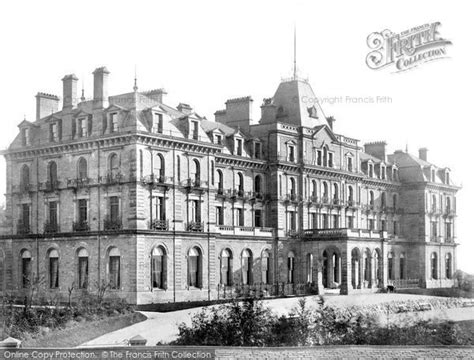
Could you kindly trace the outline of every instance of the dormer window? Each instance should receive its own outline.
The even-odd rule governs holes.
[[[383,180],[387,179],[386,178],[386,170],[385,166],[381,166],[380,171],[380,178]]]
[[[259,142],[255,142],[254,145],[254,156],[256,159],[260,159],[261,157],[261,143]]]
[[[317,150],[317,164],[318,166],[322,166],[322,152],[321,150]]]
[[[368,164],[368,176],[372,178],[374,174],[374,171],[373,164]]]
[[[198,140],[198,122],[196,121],[192,121],[192,139],[197,140]]]
[[[222,145],[222,136],[219,134],[215,134],[214,137],[214,143],[220,145]]]
[[[58,129],[58,125],[55,121],[54,123],[51,123],[49,129],[50,140],[51,142],[55,142],[59,140]]]
[[[155,133],[163,133],[163,115],[158,113],[155,113],[153,116],[153,121],[152,132]]]
[[[395,167],[392,171],[392,177],[393,181],[398,181],[398,171]]]
[[[85,137],[88,135],[87,132],[87,119],[85,118],[81,118],[79,119],[78,120],[78,136],[81,137]]]
[[[431,181],[434,182],[435,182],[436,178],[436,173],[434,169],[432,169],[431,172]]]
[[[449,184],[448,185],[450,184],[450,175],[448,171],[446,171],[445,174],[445,184]]]
[[[118,130],[118,113],[113,113],[111,114],[110,115],[110,131],[111,133],[119,131]]]
[[[241,156],[242,156],[242,139],[236,139],[236,144],[235,142],[236,148],[236,155]]]
[[[30,129],[28,128],[23,128],[21,131],[22,144],[23,146],[27,146],[30,145]]]

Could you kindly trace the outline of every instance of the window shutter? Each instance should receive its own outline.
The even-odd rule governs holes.
[[[92,124],[93,126],[92,119],[92,115],[89,115],[88,120],[88,135],[90,136],[92,133]]]

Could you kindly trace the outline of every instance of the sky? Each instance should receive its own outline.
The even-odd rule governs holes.
[[[0,148],[6,148],[18,132],[17,125],[25,118],[32,121],[35,115],[35,94],[39,91],[62,95],[61,77],[74,72],[84,86],[86,98],[92,96],[92,71],[99,66],[107,66],[110,72],[109,95],[132,91],[135,67],[140,91],[163,87],[167,90],[166,103],[175,107],[179,102],[190,103],[197,112],[211,120],[216,110],[224,108],[225,99],[250,95],[254,100],[254,120],[258,121],[262,99],[273,95],[281,79],[290,76],[293,62],[293,28],[297,27],[297,66],[301,76],[308,78],[326,114],[336,117],[335,132],[359,139],[361,143],[386,140],[390,151],[407,148],[410,153],[417,155],[419,147],[428,147],[428,161],[451,169],[453,179],[464,188],[458,193],[457,213],[458,268],[474,274],[474,244],[470,237],[469,219],[472,208],[469,199],[474,199],[474,168],[469,150],[472,139],[472,104],[474,72],[470,5],[468,1],[452,3],[437,1],[399,1],[382,6],[380,1],[175,1],[171,2],[138,0],[132,1],[19,1],[0,4],[0,103],[2,110],[2,130],[0,134]],[[453,43],[447,47],[448,58],[423,64],[412,70],[397,73],[390,69],[372,70],[364,62],[369,51],[366,40],[369,34],[387,29],[397,33],[431,22],[440,22],[439,34]],[[5,177],[0,175],[0,191],[5,192]],[[4,160],[0,159],[0,174],[5,174]]]

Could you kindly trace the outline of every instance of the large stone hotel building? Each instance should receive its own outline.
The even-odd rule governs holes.
[[[387,154],[385,141],[361,145],[358,140],[335,132],[334,119],[325,115],[309,83],[297,77],[282,81],[273,96],[264,100],[258,117],[252,114],[252,97],[226,100],[225,109],[215,111],[215,121],[207,120],[182,102],[176,108],[166,105],[166,92],[162,89],[142,92],[135,86],[132,92],[113,96],[108,95],[109,70],[102,66],[94,71],[93,98],[88,100],[78,94],[76,75],[66,75],[63,79],[63,97],[38,92],[35,122],[26,120],[19,124],[19,134],[3,154],[6,160],[6,210],[9,233],[0,237],[0,290],[22,296],[34,284],[40,284],[47,295],[66,295],[73,285],[75,295],[106,285],[111,296],[118,296],[136,304],[212,299],[249,294],[259,296],[324,292],[327,288],[345,294],[376,291],[390,284],[400,287],[448,287],[453,285],[453,273],[456,268],[456,193],[460,188],[453,183],[448,168],[439,167],[428,161],[426,149],[420,149],[418,157],[403,151]]]

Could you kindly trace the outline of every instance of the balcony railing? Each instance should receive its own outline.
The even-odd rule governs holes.
[[[207,181],[204,181],[200,179],[194,178],[195,179],[189,178],[184,181],[184,186],[190,188],[202,189],[203,187],[207,186]]]
[[[236,198],[246,198],[248,197],[246,192],[242,189],[233,189],[232,192],[231,197]]]
[[[174,179],[173,177],[165,176],[161,174],[155,175],[157,174],[153,174],[151,175],[145,176],[141,178],[142,183],[149,185],[155,185],[172,184]]]
[[[452,217],[456,216],[455,210],[448,208],[447,207],[444,211],[444,216],[447,217]]]
[[[250,192],[249,197],[253,200],[262,201],[264,197],[264,194],[262,192],[258,192],[252,191],[254,192]]]
[[[54,233],[58,233],[59,231],[59,226],[57,222],[54,222],[48,221],[44,223],[44,233],[49,234]]]
[[[122,182],[124,178],[123,174],[119,173],[115,173],[111,172],[111,173],[106,174],[104,178],[103,179],[103,183],[110,185],[118,184]]]
[[[120,219],[112,219],[108,217],[104,219],[104,230],[115,231],[121,230],[122,228],[122,223]]]
[[[204,223],[202,222],[191,222],[187,224],[187,231],[199,232],[203,232],[204,230]]]
[[[346,205],[346,207],[353,208],[357,208],[361,205],[359,203],[353,200],[347,200]]]
[[[68,179],[67,182],[67,187],[70,188],[81,188],[89,186],[92,182],[92,179],[88,178],[78,178],[74,179]]]
[[[76,232],[82,232],[89,231],[90,229],[89,225],[87,221],[79,221],[77,222],[73,222],[73,231]]]
[[[285,202],[298,202],[298,201],[299,198],[297,194],[287,194],[284,199]]]
[[[153,219],[150,226],[152,230],[163,231],[168,231],[169,227],[169,221],[165,219]]]
[[[58,181],[51,181],[53,182],[48,181],[40,184],[40,190],[47,192],[53,192],[59,189],[60,182]]]
[[[29,234],[31,231],[30,225],[29,223],[25,223],[21,221],[19,221],[17,225],[17,234]]]
[[[303,230],[302,236],[305,238],[316,238],[314,239],[323,238],[321,239],[330,238],[336,238],[340,239],[353,238],[358,238],[365,239],[363,238],[374,239],[387,238],[387,231],[382,231],[363,229],[338,228],[336,229],[309,229]]]

